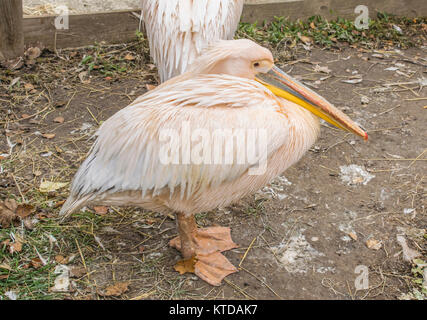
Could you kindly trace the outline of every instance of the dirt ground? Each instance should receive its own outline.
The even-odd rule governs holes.
[[[420,298],[420,275],[415,274],[410,263],[404,259],[404,254],[413,253],[425,261],[427,249],[426,233],[427,219],[426,205],[427,111],[425,47],[406,50],[373,51],[346,46],[327,50],[316,48],[309,50],[298,45],[291,60],[283,60],[279,52],[273,52],[279,57],[278,66],[308,84],[364,127],[370,133],[368,142],[323,124],[321,137],[299,163],[254,195],[243,199],[236,205],[197,215],[198,226],[222,225],[231,227],[233,240],[241,247],[224,253],[232,263],[241,268],[238,273],[228,276],[221,287],[212,287],[191,274],[179,275],[172,266],[181,258],[178,252],[168,246],[168,241],[177,234],[173,218],[133,208],[109,208],[107,213],[89,208],[73,215],[71,221],[61,224],[55,216],[68,193],[68,186],[47,192],[40,189],[42,181],[69,182],[93,142],[91,136],[101,122],[128,104],[157,82],[156,70],[149,60],[148,51],[135,44],[64,51],[57,54],[44,51],[40,57],[13,72],[0,72],[0,123],[2,127],[0,143],[0,200],[13,199],[32,205],[31,220],[0,231],[0,265],[22,270],[21,277],[38,269],[49,285],[38,294],[52,294],[57,265],[66,265],[71,271],[71,292],[55,293],[54,298],[81,299],[113,298],[118,299],[382,299]],[[34,298],[34,293],[20,293],[24,286],[10,280],[5,272],[0,274],[0,296],[13,290],[20,298]],[[22,252],[10,252],[7,241],[12,231],[24,238]],[[355,286],[360,276],[357,266],[367,266],[368,286],[358,291]],[[42,260],[44,266],[40,270],[34,261]],[[86,58],[97,55],[97,61]],[[120,291],[117,286],[122,285],[127,289]],[[117,297],[110,292],[118,289]]]

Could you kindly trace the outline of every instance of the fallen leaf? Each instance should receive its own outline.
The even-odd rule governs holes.
[[[181,260],[176,263],[174,267],[174,269],[182,275],[182,274],[189,273],[194,273],[195,271],[195,265],[197,261],[196,257],[195,256],[191,258],[186,260]]]
[[[156,88],[156,86],[150,84],[146,84],[146,89],[150,91]]]
[[[55,261],[60,264],[66,264],[68,263],[68,259],[61,255],[56,255],[55,257]]]
[[[47,139],[53,139],[56,135],[53,133],[46,133],[41,135],[43,136],[43,137]]]
[[[29,83],[25,83],[24,86],[25,90],[30,91],[34,89],[34,86],[33,85]]]
[[[27,204],[21,204],[23,205],[19,205],[16,210],[16,215],[17,215],[22,218],[24,218],[30,215],[34,212],[35,208],[31,205]]]
[[[135,57],[134,56],[130,54],[125,54],[127,55],[123,58],[126,60],[130,61],[135,60]]]
[[[106,296],[119,296],[128,291],[129,282],[119,282],[114,285],[107,287],[104,291],[104,292],[99,295]]]
[[[86,269],[84,267],[72,266],[70,268],[70,277],[76,278],[80,278],[87,274]]]
[[[5,201],[1,202],[0,203],[0,224],[2,228],[8,228],[13,221],[17,218],[15,211],[17,207],[16,202],[12,199],[6,199]]]
[[[300,40],[304,42],[306,44],[311,44],[313,41],[313,39],[309,37],[302,35],[301,37],[300,35]]]
[[[27,49],[25,53],[26,57],[30,60],[33,60],[37,58],[41,55],[41,49],[37,47],[31,47]]]
[[[57,123],[63,123],[64,122],[64,118],[60,116],[53,119],[53,121]]]
[[[43,264],[40,258],[35,258],[31,260],[31,265],[34,267],[32,268],[38,269],[43,266]]]
[[[58,190],[69,184],[67,183],[58,182],[46,181],[42,181],[40,185],[39,190],[44,193],[51,192]]]
[[[12,255],[15,252],[21,252],[22,250],[22,243],[21,243],[17,241],[14,242],[10,244],[9,245],[9,251]]]
[[[65,202],[65,200],[60,200],[62,201],[57,201],[59,202],[55,203],[54,208],[58,208],[62,206]]]
[[[353,232],[349,232],[348,235],[349,236],[354,240],[357,241],[358,239],[357,234]]]
[[[96,206],[93,208],[96,213],[96,214],[103,215],[107,214],[108,212],[108,207],[104,206]]]
[[[375,239],[371,238],[366,241],[366,244],[369,249],[378,250],[380,249],[382,245],[381,242]]]

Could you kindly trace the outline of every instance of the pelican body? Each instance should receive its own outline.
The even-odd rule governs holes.
[[[195,273],[210,284],[219,285],[226,275],[237,271],[220,252],[237,247],[231,238],[229,229],[220,227],[197,229],[194,219],[194,214],[229,205],[245,196],[255,192],[299,160],[315,141],[320,131],[319,117],[344,130],[352,132],[367,139],[366,133],[344,114],[324,99],[276,67],[270,51],[249,40],[219,41],[212,46],[190,66],[187,72],[166,82],[136,99],[133,103],[118,112],[102,124],[97,133],[97,139],[88,156],[77,172],[71,187],[71,193],[61,210],[60,215],[67,215],[88,204],[98,204],[115,206],[130,205],[162,213],[173,213],[177,215],[179,237],[171,241],[171,245],[180,250],[185,259],[196,258]],[[238,161],[239,147],[229,150],[229,161],[214,161],[215,155],[222,150],[227,157],[227,147],[210,148],[208,139],[201,145],[201,141],[219,130],[226,130],[232,137],[242,131],[247,140],[243,144],[249,151],[259,144],[261,152],[253,152],[252,161]],[[190,157],[186,159],[185,154],[200,155],[200,149],[204,154],[196,160]],[[264,159],[266,163],[262,170],[252,171]],[[250,135],[249,132],[263,132],[263,135]],[[192,150],[186,153],[181,150]]]
[[[160,81],[163,82],[184,72],[201,53],[204,47],[218,40],[231,40],[238,26],[243,7],[244,0],[142,0],[142,13],[149,42],[151,55],[158,68]]]

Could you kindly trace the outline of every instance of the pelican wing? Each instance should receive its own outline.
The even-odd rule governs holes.
[[[79,199],[89,199],[93,196],[108,193],[136,190],[153,195],[165,193],[181,192],[181,197],[189,197],[201,192],[208,186],[216,186],[239,177],[255,166],[260,159],[268,156],[287,142],[290,123],[286,116],[277,116],[277,98],[269,91],[255,81],[224,75],[205,75],[155,89],[140,97],[132,104],[118,112],[102,124],[97,133],[97,139],[89,155],[76,174],[71,188],[70,203],[74,203]],[[254,156],[249,163],[249,157],[240,164],[237,156],[243,152],[236,143],[231,151],[224,148],[216,149],[207,136],[213,137],[217,133],[222,131],[231,134],[252,132],[255,143],[248,138],[243,147]],[[224,157],[216,165],[213,160],[219,149],[223,150]],[[255,133],[266,129],[266,140],[262,141],[262,136]],[[190,148],[190,159],[185,159],[185,150]],[[232,152],[232,163],[223,163]],[[203,155],[202,161],[195,159],[194,155]],[[67,212],[72,207],[64,206],[63,212]],[[186,93],[185,88],[192,88],[191,94]],[[207,146],[206,150],[202,148],[202,142]]]
[[[162,83],[172,77],[183,73],[189,64],[191,64],[205,46],[217,40],[232,39],[237,28],[242,10],[244,0],[156,0],[142,0],[142,12],[149,42],[151,55],[159,70],[159,75]]]

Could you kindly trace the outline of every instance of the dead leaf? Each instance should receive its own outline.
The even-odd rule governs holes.
[[[69,184],[67,183],[58,182],[46,181],[41,182],[41,183],[39,188],[40,192],[44,193],[51,192],[58,190]]]
[[[147,84],[146,85],[146,89],[150,91],[156,88],[156,86],[155,85]]]
[[[309,37],[302,35],[298,37],[300,38],[300,40],[306,44],[310,44],[313,43],[313,39]]]
[[[28,216],[32,214],[35,210],[34,206],[27,204],[21,204],[23,205],[19,205],[16,210],[16,215],[17,215],[22,218],[28,217]]]
[[[37,58],[41,55],[41,49],[37,47],[31,47],[27,49],[25,53],[26,57],[30,60],[33,60]]]
[[[53,133],[46,133],[41,135],[43,136],[43,137],[47,139],[53,139],[56,135]]]
[[[34,90],[34,86],[33,85],[29,83],[25,83],[24,86],[25,90],[29,91]]]
[[[123,58],[126,60],[131,61],[135,60],[135,57],[134,56],[130,54],[125,54],[127,55]]]
[[[63,256],[59,255],[55,256],[55,261],[59,263],[60,264],[66,264],[68,263],[68,259]]]
[[[15,211],[17,207],[16,201],[12,199],[6,199],[5,201],[1,202],[0,203],[0,224],[2,228],[8,228],[13,221],[17,219],[17,217],[15,213]]]
[[[43,266],[43,264],[40,258],[35,258],[31,260],[31,265],[34,267],[32,268],[38,269]]]
[[[354,240],[357,241],[358,239],[357,234],[353,232],[349,232],[348,235],[349,236]]]
[[[104,292],[99,295],[106,296],[119,296],[128,291],[129,282],[119,282],[114,285],[107,287],[104,291]]]
[[[60,116],[53,119],[53,121],[57,123],[63,123],[64,122],[64,118]]]
[[[186,260],[181,260],[176,263],[174,267],[174,269],[182,275],[182,274],[189,273],[194,273],[195,271],[195,265],[197,261],[196,257],[195,256],[191,258]]]
[[[310,26],[312,29],[316,29],[315,23],[313,21],[312,23],[311,21]]]
[[[14,242],[10,244],[9,245],[9,250],[10,254],[13,254],[15,252],[21,252],[22,250],[22,243],[21,243],[17,241]]]
[[[366,244],[369,249],[378,250],[382,247],[381,241],[379,241],[375,239],[371,238],[366,241]]]
[[[96,206],[93,208],[96,213],[96,214],[100,215],[104,215],[108,213],[108,207],[104,206]]]
[[[87,273],[85,268],[84,267],[72,266],[70,268],[70,277],[76,278],[80,278],[84,276]]]

